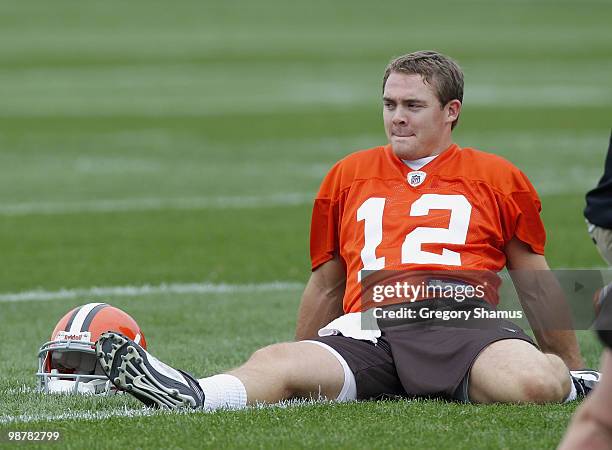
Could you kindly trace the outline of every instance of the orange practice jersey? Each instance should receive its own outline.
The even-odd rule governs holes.
[[[311,227],[310,249],[312,270],[339,254],[345,266],[347,279],[343,304],[345,313],[364,310],[361,300],[361,271],[395,270],[408,271],[489,271],[496,274],[507,264],[503,248],[514,236],[528,244],[535,253],[544,254],[545,232],[540,216],[541,203],[535,190],[525,175],[508,161],[498,156],[454,144],[416,172],[396,156],[389,145],[353,153],[335,164],[323,181],[314,204]],[[496,292],[485,300],[497,304]]]

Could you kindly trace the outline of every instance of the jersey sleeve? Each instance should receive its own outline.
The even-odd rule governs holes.
[[[339,161],[330,171],[323,180],[314,202],[311,221],[310,238],[310,245],[311,267],[313,271],[322,264],[332,259],[339,250],[339,237],[341,217],[341,187],[340,183],[341,179],[341,164]]]
[[[505,196],[502,203],[502,219],[503,237],[506,244],[509,241],[515,236],[530,246],[533,252],[543,255],[545,246],[546,236],[544,225],[540,216],[541,208],[541,202],[535,189],[526,176],[520,170],[516,169],[513,177],[510,191]]]

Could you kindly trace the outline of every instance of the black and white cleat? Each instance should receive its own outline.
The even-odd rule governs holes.
[[[122,334],[115,332],[107,332],[102,334],[96,345],[96,352],[98,360],[105,374],[117,388],[129,393],[148,406],[157,407],[165,409],[192,408],[202,408],[204,403],[204,394],[197,380],[191,375],[183,371],[175,369],[158,360],[137,344]]]
[[[578,398],[584,397],[590,393],[595,387],[599,381],[601,376],[601,373],[593,370],[585,369],[583,370],[576,370],[570,371],[571,378],[576,388]]]

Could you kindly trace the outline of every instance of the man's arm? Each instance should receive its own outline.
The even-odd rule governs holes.
[[[536,339],[542,351],[557,354],[571,370],[584,368],[585,364],[581,355],[575,332],[572,327],[571,314],[561,287],[549,267],[544,256],[532,252],[529,246],[515,237],[505,247],[508,268],[518,294],[522,306],[532,327]]]
[[[343,298],[345,289],[346,275],[344,265],[337,254],[333,259],[323,264],[313,271],[303,293],[298,313],[295,337],[296,341],[317,337],[318,330],[343,314]]]

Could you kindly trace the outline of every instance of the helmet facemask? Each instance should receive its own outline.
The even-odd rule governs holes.
[[[97,360],[95,352],[95,343],[69,340],[49,341],[40,348],[38,358],[38,369],[37,376],[39,389],[45,393],[88,394],[111,394],[117,391],[105,375]]]

